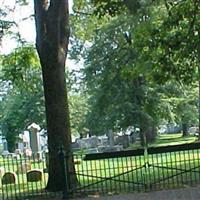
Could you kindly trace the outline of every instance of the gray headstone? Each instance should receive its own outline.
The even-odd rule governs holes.
[[[93,136],[87,139],[89,140],[87,141],[91,149],[92,148],[96,148],[98,145],[98,138],[95,136]]]
[[[105,146],[109,145],[108,141],[108,137],[106,136],[101,136],[100,138],[99,136],[100,144],[99,146]]]
[[[98,148],[89,148],[91,149],[87,149],[86,152],[87,154],[98,153]]]
[[[114,135],[112,130],[109,130],[107,134],[108,138],[109,146],[112,146],[110,147],[114,146]]]
[[[7,172],[3,175],[2,180],[2,184],[15,184],[16,182],[17,177],[15,173],[11,172]]]
[[[99,152],[111,152],[122,151],[123,150],[123,146],[121,145],[117,145],[113,146],[112,147],[110,146],[99,146],[98,149]]]
[[[77,142],[81,149],[88,148],[89,148],[87,145],[87,144],[85,139],[87,138],[83,138],[81,139],[77,139]]]
[[[6,139],[3,139],[3,150],[6,151],[8,150],[8,146],[7,141]]]
[[[127,135],[121,135],[123,136],[119,136],[115,137],[115,145],[121,145],[124,147],[122,148],[127,148],[129,145],[129,136]]]
[[[72,142],[71,147],[73,149],[79,149],[80,147],[79,143],[76,141],[74,142]]]
[[[37,182],[42,180],[42,171],[37,169],[38,170],[34,169],[36,170],[31,170],[27,172],[27,181],[30,182]]]
[[[95,136],[91,136],[93,137],[87,138],[77,139],[77,142],[81,149],[83,149],[96,148],[98,145],[98,138]]]
[[[135,143],[136,141],[136,137],[138,136],[134,133],[131,133],[129,136],[129,140],[131,144]]]
[[[30,136],[29,134],[30,138],[30,146],[33,153],[36,153],[41,150],[40,147],[40,139],[39,132],[40,128],[37,124],[33,123],[28,127],[29,132],[30,130]]]

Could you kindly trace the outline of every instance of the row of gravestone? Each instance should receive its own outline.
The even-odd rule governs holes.
[[[0,172],[1,182],[3,185],[10,184],[16,184],[17,182],[17,174],[14,172],[4,172],[4,170],[1,166],[0,168]],[[27,182],[37,182],[42,180],[42,171],[38,169],[34,169],[26,171]],[[22,173],[24,173],[24,171],[19,172]]]
[[[98,146],[103,147],[108,146],[112,147],[116,145],[122,145],[124,149],[125,148],[126,148],[131,144],[132,144],[136,141],[137,137],[137,135],[135,134],[133,135],[128,135],[114,136],[114,135],[111,137],[104,136],[100,137],[94,136],[88,138],[76,139],[76,141],[72,143],[72,149],[76,150],[81,149],[97,148]]]
[[[28,162],[24,163],[19,163],[21,164],[17,166],[16,174],[22,174],[26,173],[31,170],[31,163],[26,163]],[[2,177],[5,171],[3,167],[0,167],[0,177]]]

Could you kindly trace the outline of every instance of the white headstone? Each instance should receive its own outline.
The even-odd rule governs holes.
[[[39,125],[38,125],[34,123],[32,123],[29,127],[28,125],[28,129],[30,132],[30,147],[33,153],[36,153],[41,150],[40,147],[40,139],[39,132],[40,128]]]

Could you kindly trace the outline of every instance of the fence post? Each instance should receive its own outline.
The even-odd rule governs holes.
[[[59,156],[61,167],[62,172],[63,176],[63,199],[68,199],[68,193],[69,189],[68,180],[68,173],[66,165],[66,154],[63,147],[61,147],[58,154],[59,154]]]
[[[150,176],[149,161],[148,148],[148,144],[146,136],[146,133],[144,136],[144,168],[145,166],[144,179],[145,191],[148,191],[150,188],[151,183],[150,182]]]

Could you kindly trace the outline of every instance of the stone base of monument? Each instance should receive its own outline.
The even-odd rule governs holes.
[[[112,146],[99,146],[98,148],[98,152],[109,152],[122,151],[123,149],[123,145],[116,145]]]
[[[86,149],[85,153],[88,154],[98,153],[98,151],[99,153],[98,148],[89,148],[91,149]]]

